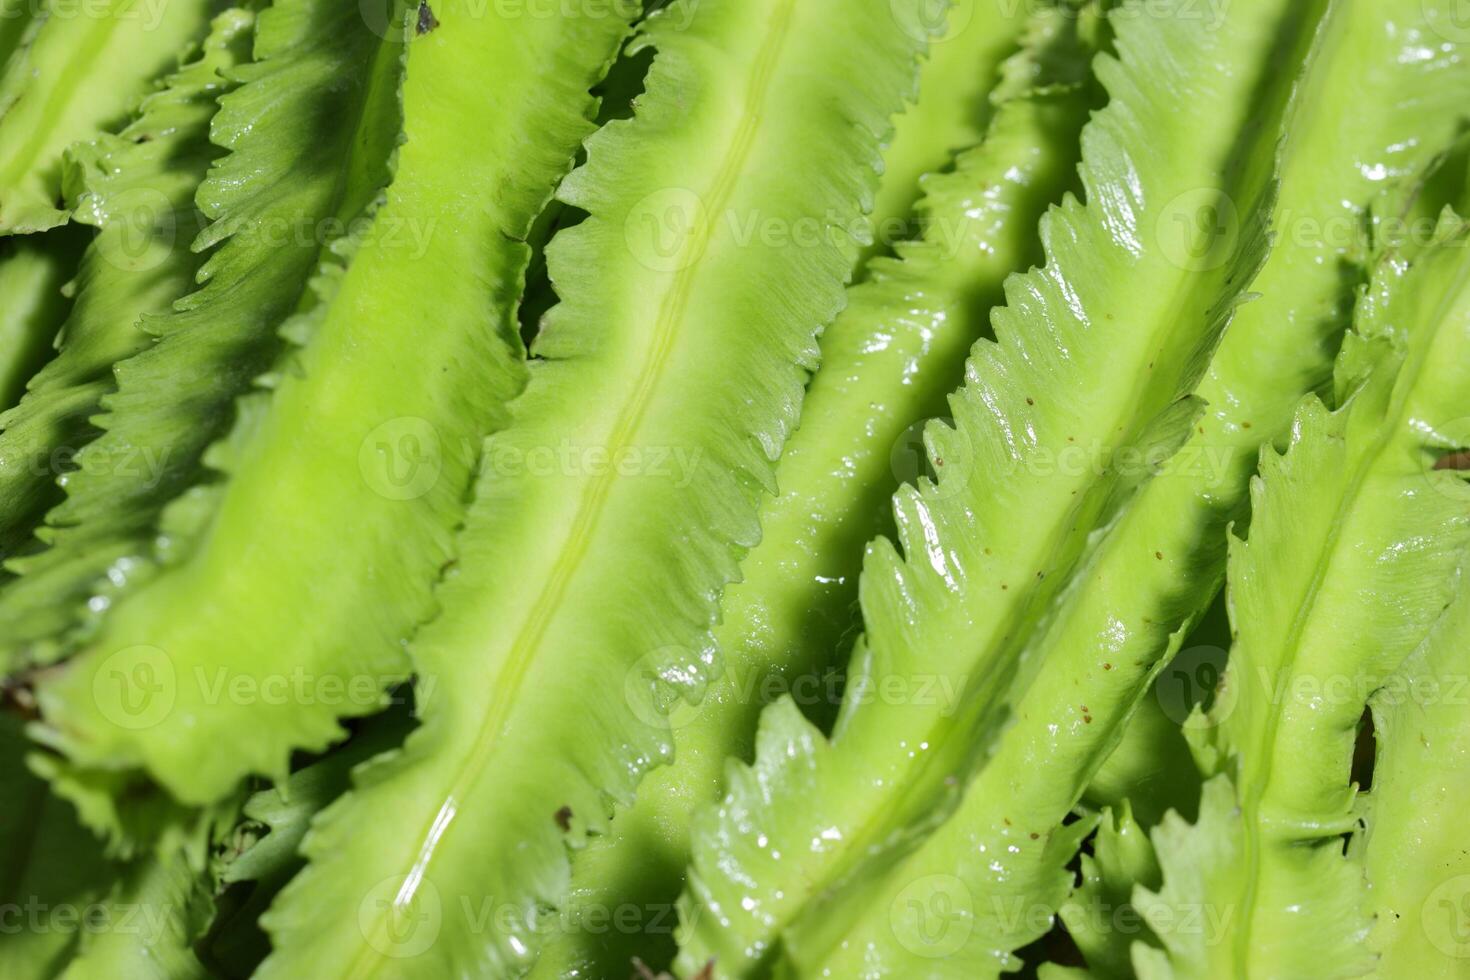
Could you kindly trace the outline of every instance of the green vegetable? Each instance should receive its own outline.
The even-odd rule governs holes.
[[[143,860],[123,870],[116,884],[99,907],[107,912],[100,929],[84,931],[75,957],[61,975],[61,980],[202,980],[209,976],[190,947],[191,940],[208,916],[208,897],[197,874],[180,852],[170,852],[169,857]]]
[[[203,259],[189,247],[199,223],[193,197],[218,151],[207,138],[220,93],[229,86],[218,72],[245,57],[252,17],[243,10],[222,14],[201,56],[181,68],[143,102],[137,117],[117,135],[106,135],[67,151],[66,183],[79,220],[98,229],[82,257],[75,284],[76,299],[61,331],[58,355],[29,381],[24,399],[0,417],[0,550],[7,559],[35,547],[29,540],[49,508],[59,501],[58,480],[71,480],[77,451],[95,434],[91,420],[103,395],[113,388],[112,367],[117,360],[147,347],[150,339],[138,325],[142,316],[164,312],[187,290]],[[92,460],[89,466],[133,474],[137,480],[157,462],[138,453]],[[5,647],[17,632],[7,622]]]
[[[1080,856],[1080,884],[1058,912],[1072,939],[1082,951],[1096,980],[1127,980],[1133,976],[1129,951],[1134,942],[1152,942],[1147,925],[1130,901],[1135,887],[1158,888],[1161,874],[1155,854],[1146,834],[1125,802],[1119,812],[1104,811],[1092,844],[1092,853]]]
[[[612,16],[560,19],[520,16],[510,9],[440,4],[432,26],[411,13],[403,101],[404,139],[391,187],[368,221],[325,252],[304,309],[280,329],[291,343],[261,387],[236,403],[232,430],[203,459],[217,477],[170,502],[151,541],[153,561],[115,565],[125,595],[88,602],[107,613],[63,667],[36,679],[46,743],[64,752],[74,769],[134,767],[145,771],[183,803],[204,804],[225,796],[248,772],[284,776],[292,749],[319,749],[341,736],[337,718],[371,713],[383,705],[383,689],[409,675],[404,640],[430,612],[433,576],[452,562],[452,529],[460,522],[477,440],[501,423],[523,376],[513,308],[530,251],[521,241],[590,125],[588,88],[602,75],[628,25]],[[466,195],[465,187],[494,188],[493,196]]]
[[[26,38],[42,9],[38,5],[22,0],[0,0],[0,65],[8,62],[19,47],[26,42]]]
[[[1172,665],[1152,687],[1153,697],[1145,696],[1137,705],[1106,760],[1089,779],[1081,803],[1092,808],[1128,806],[1146,828],[1155,825],[1167,810],[1174,809],[1191,814],[1200,792],[1200,779],[1175,710],[1186,706],[1177,694],[1166,693],[1165,679],[1174,669]],[[1197,677],[1214,679],[1219,662],[1200,661],[1195,668]],[[1196,684],[1192,675],[1187,683]]]
[[[1288,9],[1280,3],[1235,4],[1218,30],[1191,16],[1117,17],[1118,59],[1100,55],[1096,71],[1114,99],[1082,132],[1085,206],[1070,199],[1042,223],[1047,266],[1007,284],[1008,306],[994,314],[997,341],[976,344],[963,387],[950,399],[957,426],[930,426],[925,438],[940,478],[894,498],[903,559],[884,538],[869,548],[861,589],[867,634],[854,653],[843,710],[828,741],[786,700],[766,710],[754,767],[731,771],[725,803],[698,820],[680,968],[689,973],[713,957],[730,976],[753,975],[779,961],[792,971],[855,975],[858,970],[973,976],[1004,968],[1012,951],[1038,935],[1033,916],[1004,922],[987,896],[975,904],[983,920],[941,959],[927,960],[901,910],[924,905],[924,864],[942,865],[935,888],[971,872],[978,887],[990,853],[939,848],[913,856],[909,867],[887,868],[892,855],[918,840],[951,808],[993,733],[1020,648],[1097,528],[1105,526],[1141,476],[1111,462],[1132,455],[1169,454],[1199,412],[1188,393],[1263,252],[1260,217],[1267,203],[1275,127],[1291,79],[1274,77],[1266,107],[1242,111],[1267,64],[1259,54]],[[1006,894],[1056,907],[1067,892],[1064,865],[1085,827],[1036,823],[1021,815],[1003,843],[1029,863],[1023,878],[1006,877]],[[1178,248],[1176,222],[1223,198],[1239,201],[1240,235],[1216,240],[1212,226]],[[1203,134],[1185,121],[1201,111],[1221,123]],[[1136,158],[1124,149],[1147,139],[1151,153]],[[1084,465],[1067,464],[1070,445],[1084,454]],[[917,878],[919,892],[898,894]]]
[[[74,954],[79,936],[77,928],[57,928],[57,910],[84,909],[100,901],[107,891],[110,870],[101,847],[78,821],[70,805],[49,792],[44,781],[27,770],[23,760],[25,741],[18,723],[9,718],[0,718],[0,792],[6,804],[0,811],[0,907],[5,910],[8,933],[0,959],[7,975],[19,978],[55,976]]]
[[[895,461],[906,462],[904,436],[944,407],[943,397],[961,377],[965,353],[987,328],[989,308],[1000,301],[1003,278],[1038,258],[1032,231],[1039,216],[1071,184],[1078,132],[1089,101],[1087,65],[1072,18],[1050,7],[1034,18],[1024,49],[1012,62],[1013,81],[991,95],[996,105],[985,142],[960,154],[952,172],[927,176],[918,212],[923,239],[897,245],[898,259],[879,257],[870,265],[870,279],[849,289],[847,307],[822,335],[822,367],[808,387],[800,427],[789,441],[775,476],[782,493],[762,508],[762,541],[742,563],[742,581],[727,589],[714,637],[724,670],[697,707],[674,709],[674,764],[653,771],[639,788],[637,803],[573,861],[573,903],[565,929],[538,965],[538,976],[602,976],[626,967],[635,955],[649,964],[672,957],[654,951],[673,939],[673,908],[689,858],[691,817],[695,808],[718,799],[726,760],[750,758],[760,709],[773,689],[802,690],[811,708],[821,709],[841,638],[852,629],[862,543],[887,526],[887,501],[896,484]],[[919,132],[902,129],[885,157],[919,156]],[[922,76],[919,107],[926,106],[923,86],[935,78],[932,61]],[[623,928],[605,928],[612,913],[622,915]],[[1058,63],[1033,79],[1044,58]],[[629,909],[636,909],[638,928],[628,929]]]
[[[1390,251],[1364,298],[1337,370],[1338,411],[1329,412],[1313,397],[1298,410],[1286,453],[1265,452],[1251,495],[1254,516],[1248,541],[1232,540],[1229,595],[1236,638],[1222,688],[1203,723],[1201,755],[1216,775],[1205,787],[1197,825],[1171,818],[1154,835],[1165,884],[1158,892],[1138,892],[1134,900],[1164,943],[1164,951],[1135,948],[1135,965],[1143,977],[1293,976],[1358,977],[1373,968],[1368,890],[1361,866],[1343,856],[1342,835],[1352,832],[1360,817],[1350,772],[1359,723],[1369,696],[1422,642],[1455,594],[1456,573],[1470,544],[1470,488],[1454,471],[1434,469],[1437,457],[1463,436],[1441,428],[1461,416],[1470,393],[1470,275],[1469,226],[1449,215],[1434,246],[1409,267]],[[1186,911],[1204,908],[1230,912],[1219,933],[1179,928]],[[1392,614],[1386,616],[1371,596],[1392,596]]]
[[[186,42],[203,40],[212,8],[208,0],[101,0],[89,3],[70,3],[65,0],[6,0],[0,40],[0,235],[42,231],[67,222],[72,208],[61,182],[61,154],[76,141],[92,141],[128,115],[135,102],[147,93],[154,79],[170,70]]]
[[[1199,586],[1221,574],[1223,527],[1246,516],[1247,463],[1256,447],[1287,430],[1287,395],[1327,387],[1328,354],[1345,324],[1351,287],[1365,276],[1373,239],[1411,248],[1427,237],[1422,217],[1401,203],[1369,213],[1369,203],[1388,177],[1402,174],[1405,196],[1417,206],[1435,198],[1424,173],[1455,135],[1452,105],[1470,95],[1467,65],[1444,49],[1437,58],[1420,57],[1435,8],[1408,1],[1389,11],[1339,3],[1329,9],[1292,111],[1282,152],[1277,248],[1251,288],[1263,296],[1239,310],[1199,392],[1217,411],[1209,411],[1168,470],[1148,485],[1094,553],[1077,587],[1029,654],[1053,681],[1028,694],[1025,703],[1038,723],[1070,715],[1076,735],[1054,753],[1009,755],[1050,774],[1031,785],[1059,819],[1115,739],[1155,674],[1164,672],[1159,684],[1187,681],[1199,689],[1211,683],[1219,661],[1191,661],[1179,672],[1165,665],[1184,630],[1203,610],[1209,591]],[[1145,701],[1144,720],[1159,729],[1155,705]],[[1092,721],[1078,727],[1076,707],[1086,703]],[[1382,19],[1390,12],[1401,26],[1386,32]],[[1085,701],[1069,680],[1085,677]],[[1141,624],[1129,634],[1118,630],[1119,624]],[[1032,738],[1045,739],[1038,725]]]
[[[669,735],[655,703],[664,684],[693,693],[707,670],[716,599],[759,532],[755,506],[772,485],[773,458],[795,421],[806,373],[815,363],[815,331],[836,313],[857,248],[852,235],[876,183],[880,139],[916,78],[919,41],[892,29],[886,0],[823,2],[706,0],[696,6],[677,3],[648,18],[631,50],[657,49],[634,119],[609,125],[587,143],[587,162],[561,186],[560,197],[591,216],[551,242],[548,268],[563,303],[549,312],[534,352],[531,381],[507,430],[491,438],[456,568],[439,591],[442,614],[421,633],[412,650],[420,677],[435,684],[402,754],[365,770],[354,793],[324,814],[305,844],[312,863],[265,918],[278,945],[264,976],[361,975],[391,966],[403,975],[511,974],[531,966],[553,912],[569,898],[568,848],[607,828],[607,801],[626,806],[642,772],[669,755]],[[330,913],[343,900],[364,903],[357,919]],[[590,741],[565,722],[574,717],[601,735]],[[411,833],[381,822],[383,812],[397,813]],[[506,552],[522,556],[513,567],[489,558]]]
[[[1470,854],[1463,842],[1463,818],[1469,802],[1463,775],[1470,744],[1464,703],[1470,674],[1464,638],[1470,625],[1470,599],[1461,568],[1455,601],[1423,643],[1370,699],[1378,744],[1365,835],[1360,847],[1375,921],[1369,945],[1380,957],[1376,968],[1379,976],[1451,977],[1462,973],[1468,945],[1463,931],[1464,897],[1470,884]],[[1467,433],[1446,433],[1461,442]]]
[[[1470,617],[1470,28],[1459,0],[288,0],[0,0],[0,976],[22,980],[517,978],[974,980],[1015,972],[1050,980],[1459,976],[1469,953],[1464,633]]]
[[[928,52],[921,70],[919,97],[894,119],[894,133],[883,154],[883,174],[871,216],[875,241],[860,252],[859,273],[875,255],[893,254],[898,243],[917,237],[924,225],[915,209],[922,203],[921,177],[953,167],[958,154],[983,141],[994,110],[991,95],[1000,79],[1002,62],[1013,54],[1027,22],[1025,4],[988,3],[984,0],[956,0],[947,7],[894,5],[898,28],[928,41]]]
[[[49,514],[45,552],[16,565],[24,577],[0,593],[3,646],[28,661],[46,663],[75,648],[75,627],[88,628],[157,563],[178,563],[194,544],[179,510],[208,507],[201,501],[174,510],[168,541],[156,541],[165,508],[183,495],[209,496],[203,485],[218,478],[204,460],[207,449],[225,436],[236,419],[236,403],[282,354],[282,322],[316,303],[310,280],[325,256],[333,257],[389,181],[389,159],[399,135],[398,88],[402,43],[371,31],[356,6],[328,5],[316,0],[285,0],[262,13],[251,64],[230,70],[233,91],[222,96],[209,133],[214,143],[229,150],[202,183],[186,188],[202,214],[171,234],[180,260],[138,329],[120,318],[97,318],[102,329],[126,329],[125,344],[84,346],[64,352],[63,363],[82,358],[109,382],[100,417],[93,397],[73,417],[72,428],[95,423],[103,431],[77,455],[63,504]],[[201,268],[197,253],[214,248]],[[323,131],[323,115],[335,123]]]
[[[85,239],[81,232],[69,229],[40,236],[10,239],[0,244],[0,352],[0,412],[11,409],[23,394],[25,384],[54,353],[53,342],[71,306],[63,288],[74,273]]]
[[[1064,594],[1047,631],[1027,654],[1037,679],[1018,686],[1017,720],[970,789],[959,812],[891,877],[896,885],[913,881],[920,910],[952,897],[952,879],[938,878],[933,890],[923,891],[929,875],[964,866],[962,854],[1002,852],[1020,827],[1045,839],[1044,827],[1062,821],[1094,770],[1115,743],[1119,726],[1143,693],[1158,661],[1181,637],[1211,595],[1197,583],[1210,580],[1213,567],[1211,538],[1200,539],[1200,528],[1220,527],[1231,511],[1212,517],[1199,511],[1232,503],[1230,469],[1200,466],[1211,432],[1231,417],[1212,414],[1201,420],[1200,445],[1189,444],[1131,503]],[[1332,308],[1326,304],[1285,307],[1267,300],[1266,318],[1246,306],[1231,328],[1200,394],[1271,431],[1271,407],[1287,387],[1305,382],[1262,370],[1253,353],[1249,368],[1233,369],[1242,338],[1278,353],[1287,370],[1299,372],[1307,362],[1286,353],[1306,346],[1300,334],[1281,330],[1283,318],[1329,338],[1334,324],[1310,319],[1309,311]],[[1338,80],[1357,77],[1364,64],[1347,53],[1382,35],[1381,26],[1337,7],[1326,26],[1292,117],[1305,146],[1321,148],[1308,122],[1326,101],[1345,97]],[[1323,181],[1324,168],[1286,147],[1279,213],[1299,222],[1303,213],[1331,215],[1347,193],[1368,194]],[[1385,115],[1387,134],[1368,127],[1335,173],[1361,187],[1363,151],[1400,155],[1402,118]],[[1282,252],[1289,258],[1269,265],[1255,283],[1273,296],[1306,305],[1315,296],[1309,288],[1293,295],[1274,284],[1303,254]],[[1019,889],[998,900],[1024,913],[1010,923],[1035,930],[1033,910],[1053,909],[1055,900]],[[993,908],[989,871],[974,880],[961,871],[962,899],[978,911]],[[1340,288],[1334,276],[1295,276],[1293,285],[1323,284],[1319,296]],[[1342,115],[1332,111],[1321,116],[1324,131],[1337,133]],[[1384,64],[1398,62],[1398,46],[1379,42]],[[1007,863],[1009,874],[1018,875],[1027,845],[1021,840],[1022,858]],[[1133,623],[1145,625],[1133,638],[1119,626]],[[1392,95],[1422,81],[1405,77]],[[1242,443],[1260,439],[1241,425]],[[1435,147],[1415,148],[1420,160]],[[887,906],[867,895],[873,909]],[[1215,394],[1224,385],[1232,397]]]
[[[352,772],[378,755],[399,747],[409,728],[406,712],[395,709],[364,724],[352,739],[294,772],[281,786],[259,789],[244,804],[240,819],[217,851],[215,872],[221,885],[220,909],[199,947],[206,962],[217,972],[244,976],[255,970],[270,950],[269,940],[257,921],[278,893],[306,863],[298,849],[316,815],[350,789]]]

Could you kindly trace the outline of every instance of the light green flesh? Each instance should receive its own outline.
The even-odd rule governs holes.
[[[466,978],[729,980],[1266,980],[1461,977],[1470,961],[1470,721],[1470,221],[1470,41],[1461,0],[259,0],[0,0],[0,978],[19,980],[430,980]]]
[[[68,219],[71,207],[62,194],[62,154],[74,142],[92,140],[124,120],[156,79],[171,69],[186,43],[203,40],[212,6],[208,0],[106,0],[102,3],[77,4],[47,0],[26,29],[26,37],[14,42],[0,34],[0,56],[6,56],[0,80],[0,235],[32,233],[57,226]]]
[[[1470,891],[1470,851],[1464,843],[1464,817],[1470,810],[1470,786],[1463,777],[1470,760],[1470,732],[1465,705],[1470,669],[1465,638],[1470,628],[1470,595],[1462,567],[1455,602],[1423,644],[1371,699],[1377,745],[1366,838],[1361,851],[1376,919],[1369,946],[1380,955],[1375,975],[1382,977],[1450,978],[1463,975],[1470,946],[1461,928],[1465,897]]]

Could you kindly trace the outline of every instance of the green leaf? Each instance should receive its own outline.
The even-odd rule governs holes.
[[[78,947],[83,911],[98,905],[109,889],[113,873],[98,843],[79,822],[71,805],[48,791],[46,784],[23,765],[25,742],[20,726],[10,715],[0,715],[0,795],[6,803],[0,810],[0,909],[5,911],[6,937],[0,957],[6,976],[21,980],[55,977]]]
[[[293,749],[318,750],[341,737],[338,718],[374,713],[409,671],[405,639],[430,612],[433,579],[448,565],[480,439],[500,424],[524,374],[514,312],[530,250],[522,241],[590,126],[590,88],[603,73],[628,25],[599,7],[588,17],[527,17],[519,7],[436,3],[437,25],[420,33],[412,12],[402,99],[405,139],[384,201],[327,252],[302,311],[282,328],[291,343],[263,387],[237,402],[232,431],[203,458],[217,478],[187,490],[164,510],[151,562],[114,564],[126,594],[94,603],[111,607],[79,653],[37,681],[45,738],[79,768],[140,768],[185,804],[219,799],[251,771],[283,778]],[[317,126],[293,127],[290,139],[317,139]]]
[[[67,222],[72,204],[63,195],[62,154],[72,143],[92,141],[124,120],[158,77],[171,70],[181,50],[205,37],[213,6],[206,0],[110,0],[82,5],[59,0],[26,0],[28,23],[17,39],[8,25],[0,33],[0,56],[5,58],[0,80],[0,235],[41,231]],[[7,16],[20,10],[7,4]]]
[[[23,762],[27,745],[19,723],[10,715],[0,715],[0,790],[6,805],[0,816],[0,908],[5,936],[0,962],[7,980],[86,980],[181,980],[205,975],[190,948],[209,912],[210,898],[193,857],[198,850],[178,835],[165,834],[157,851],[125,864],[110,860],[77,811]]]
[[[857,270],[860,276],[873,256],[895,253],[897,243],[918,237],[923,222],[914,211],[922,202],[921,177],[951,168],[957,155],[983,141],[993,112],[990,96],[999,80],[1002,62],[1014,53],[1027,22],[1023,6],[972,0],[957,0],[949,5],[921,5],[917,12],[898,6],[909,14],[899,27],[928,41],[928,54],[921,71],[918,98],[895,119],[893,137],[884,150],[883,174],[871,216],[875,240],[861,251]]]
[[[72,305],[63,288],[75,273],[80,254],[89,236],[81,229],[64,229],[41,235],[10,239],[0,243],[0,412],[11,409],[21,397],[26,383],[54,353],[54,340]]]
[[[1161,941],[1136,943],[1131,951],[1135,975],[1144,980],[1159,980],[1170,977],[1196,977],[1200,980],[1229,974],[1211,973],[1203,962],[1189,964],[1171,963],[1169,950],[1191,949],[1199,955],[1226,942],[1239,909],[1232,903],[1216,901],[1216,896],[1237,883],[1234,879],[1244,858],[1241,845],[1245,830],[1232,783],[1227,775],[1219,775],[1204,783],[1197,822],[1190,824],[1172,811],[1151,834],[1164,880],[1157,892],[1142,886],[1134,892],[1134,902]],[[1267,975],[1290,975],[1271,971]]]
[[[1462,567],[1455,601],[1433,632],[1371,698],[1377,749],[1362,860],[1366,869],[1375,923],[1369,946],[1379,954],[1378,976],[1449,977],[1460,973],[1470,946],[1465,937],[1465,896],[1470,893],[1470,853],[1463,839],[1464,815],[1470,811],[1470,790],[1463,777],[1470,754],[1470,723],[1465,708],[1470,692],[1470,664],[1464,640],[1470,627],[1470,593]],[[1470,432],[1453,433],[1462,441]]]
[[[103,414],[90,419],[103,433],[82,450],[65,482],[66,500],[49,515],[44,552],[17,564],[23,578],[0,594],[3,645],[26,662],[48,664],[75,646],[77,625],[84,634],[134,583],[148,579],[159,562],[178,561],[196,544],[176,512],[168,541],[157,540],[166,505],[218,478],[203,459],[208,448],[228,434],[236,418],[236,403],[275,362],[287,343],[280,335],[281,323],[316,301],[309,282],[321,263],[378,196],[389,179],[389,159],[401,130],[397,95],[402,45],[371,30],[357,6],[306,0],[284,0],[261,14],[252,63],[228,71],[233,91],[223,95],[210,132],[213,142],[228,151],[198,188],[199,223],[178,236],[181,250],[204,224],[193,251],[215,248],[203,268],[189,251],[188,280],[169,297],[171,306],[151,308],[127,349],[102,351],[94,363],[110,367],[117,387],[102,399]]]
[[[1357,85],[1366,64],[1388,100],[1414,117],[1412,94],[1423,88],[1422,60],[1403,56],[1417,35],[1385,36],[1377,13],[1341,3],[1332,7],[1315,40],[1309,30],[1298,35],[1297,47],[1314,44],[1307,70],[1289,111],[1295,127],[1283,150],[1277,223],[1284,229],[1277,251],[1252,288],[1270,288],[1269,296],[1241,308],[1197,393],[1213,406],[1197,422],[1190,440],[1123,508],[1112,526],[1092,540],[1080,568],[1029,642],[1010,699],[1014,720],[968,788],[960,811],[891,877],[890,889],[940,871],[962,878],[978,916],[992,906],[992,888],[1009,894],[1017,878],[1041,874],[1046,851],[1025,842],[1064,819],[1100,765],[1120,742],[1125,723],[1208,603],[1221,572],[1224,526],[1238,511],[1247,483],[1239,458],[1286,425],[1272,416],[1284,390],[1326,385],[1311,352],[1336,342],[1341,265],[1368,252],[1364,234],[1297,244],[1308,221],[1328,222],[1356,195],[1362,203],[1347,212],[1353,229],[1361,226],[1377,182],[1363,177],[1363,160],[1383,160],[1420,173],[1440,147],[1418,144],[1407,133],[1436,132],[1440,116],[1422,130],[1404,130],[1401,116],[1362,113],[1363,128],[1344,130],[1342,119],[1353,116],[1343,98],[1370,99]],[[1330,277],[1306,272],[1286,286],[1280,270],[1320,265],[1335,267]],[[1021,853],[995,870],[973,856],[1003,852],[1014,845]],[[1321,144],[1333,147],[1335,167],[1326,165]],[[869,895],[875,919],[885,904]],[[1418,149],[1409,155],[1399,145],[1406,140]],[[1034,896],[1026,907],[1045,908]],[[1240,343],[1255,344],[1246,357]],[[1447,122],[1437,132],[1450,139]],[[1285,252],[1305,247],[1305,256]]]
[[[270,952],[270,942],[257,920],[286,883],[306,864],[298,850],[313,818],[350,788],[351,772],[378,755],[400,746],[411,725],[407,709],[395,709],[367,721],[344,743],[293,772],[283,785],[255,791],[245,803],[238,822],[225,837],[214,858],[212,872],[221,885],[216,914],[207,936],[197,944],[203,958],[216,972],[238,977],[252,973]]]
[[[717,600],[758,535],[757,503],[773,486],[774,460],[795,422],[818,331],[840,308],[862,221],[876,184],[881,139],[916,79],[920,41],[893,28],[888,0],[706,0],[672,5],[650,17],[631,49],[657,51],[633,120],[613,122],[587,142],[587,165],[570,175],[558,194],[591,216],[552,240],[548,268],[562,302],[546,316],[526,393],[514,406],[514,424],[491,438],[457,566],[440,589],[441,613],[412,646],[424,696],[422,722],[400,755],[363,771],[353,794],[326,812],[305,843],[312,862],[266,917],[278,948],[262,975],[513,975],[529,967],[570,887],[567,848],[606,831],[610,805],[627,805],[643,772],[669,756],[668,700],[695,693],[708,671]]]
[[[1197,705],[1205,705],[1218,683],[1232,638],[1224,592],[1218,592],[1175,654],[1147,687],[1150,693],[1139,700],[1121,727],[1117,743],[1096,772],[1079,778],[1090,778],[1081,803],[1092,808],[1127,806],[1143,828],[1152,828],[1170,808],[1190,818],[1194,817],[1203,782],[1183,726]],[[1096,725],[1109,723],[1103,707],[1090,705]]]
[[[723,805],[699,817],[680,968],[690,973],[713,957],[730,977],[758,974],[778,961],[791,970],[839,975],[988,975],[1009,965],[1012,951],[1046,930],[1045,920],[999,907],[1066,898],[1069,881],[1063,869],[1079,832],[1016,810],[999,851],[1027,869],[1001,884],[1003,903],[977,902],[969,928],[944,958],[926,959],[922,924],[896,931],[889,923],[957,897],[943,892],[959,873],[983,882],[989,853],[937,849],[912,860],[936,865],[933,894],[904,895],[902,883],[923,877],[909,867],[885,867],[950,808],[1005,714],[1006,682],[1019,666],[1021,647],[1098,527],[1105,526],[1130,491],[1144,447],[1176,445],[1198,406],[1186,398],[1264,251],[1260,218],[1268,201],[1275,128],[1292,80],[1265,58],[1265,39],[1277,36],[1288,6],[1277,2],[1236,3],[1219,26],[1181,10],[1123,8],[1117,15],[1119,59],[1101,55],[1096,69],[1113,100],[1082,133],[1085,206],[1071,199],[1042,221],[1047,266],[1007,283],[1008,306],[993,316],[998,341],[975,345],[964,385],[951,400],[956,426],[931,425],[925,438],[940,479],[900,492],[895,503],[901,550],[882,538],[869,548],[860,589],[867,633],[854,655],[842,714],[827,740],[787,704],[767,710],[754,767],[734,769]],[[1179,249],[1176,220],[1227,198],[1238,203],[1239,233],[1220,237],[1208,226]],[[1271,73],[1263,107],[1255,86],[1263,70]],[[1192,122],[1202,114],[1215,122],[1204,131]]]
[[[1238,636],[1202,736],[1224,777],[1207,785],[1198,825],[1188,831],[1175,824],[1155,841],[1166,880],[1162,891],[1135,896],[1168,951],[1149,958],[1148,976],[1210,977],[1228,975],[1355,977],[1370,970],[1368,894],[1361,867],[1343,856],[1342,839],[1360,820],[1350,766],[1367,697],[1416,649],[1454,596],[1458,569],[1470,544],[1470,487],[1455,473],[1433,469],[1441,450],[1456,444],[1446,425],[1464,417],[1470,393],[1470,228],[1453,218],[1440,241],[1409,268],[1391,252],[1380,264],[1338,365],[1344,406],[1330,414],[1315,397],[1299,408],[1286,453],[1263,452],[1260,477],[1253,483],[1250,539],[1232,539],[1229,580],[1232,619]],[[1229,929],[1219,937],[1161,927],[1195,906],[1231,910]]]
[[[106,135],[68,150],[66,181],[80,221],[99,228],[82,257],[75,286],[76,299],[59,335],[59,354],[29,381],[25,396],[16,407],[0,416],[0,555],[10,557],[36,546],[30,539],[45,513],[62,496],[56,481],[72,479],[75,454],[96,433],[90,420],[103,394],[111,389],[113,363],[146,347],[149,340],[137,324],[143,315],[162,312],[187,291],[202,260],[189,246],[200,221],[192,199],[217,151],[207,139],[218,95],[229,86],[218,73],[245,57],[252,18],[249,13],[235,9],[220,16],[201,54],[165,80],[162,88],[145,99],[136,118],[117,135]],[[143,468],[143,460],[125,457],[100,462],[109,468]],[[16,632],[7,622],[5,646]],[[7,655],[6,669],[16,665]]]
[[[77,956],[60,975],[60,980],[203,980],[209,976],[190,946],[202,929],[210,909],[210,898],[200,878],[182,851],[173,849],[160,856],[143,859],[125,868],[110,893],[99,906],[98,927],[83,932]]]
[[[1092,97],[1082,84],[1090,62],[1068,17],[1050,9],[1035,17],[1019,62],[1055,61],[1046,74],[1002,97],[983,143],[960,154],[949,172],[926,177],[918,214],[927,234],[919,241],[898,244],[898,259],[875,258],[869,280],[849,289],[847,306],[821,337],[822,366],[806,389],[801,425],[788,443],[775,475],[781,493],[762,507],[762,541],[741,564],[742,581],[727,588],[714,638],[724,669],[699,706],[675,709],[673,764],[653,771],[639,787],[636,804],[573,860],[573,905],[536,968],[536,976],[607,976],[626,969],[635,954],[649,965],[664,966],[672,956],[674,907],[690,855],[690,826],[694,809],[719,799],[726,758],[750,759],[760,710],[778,691],[797,690],[810,710],[835,708],[832,676],[841,639],[856,626],[856,589],[864,542],[890,525],[888,499],[900,480],[913,477],[920,424],[945,410],[945,397],[961,379],[966,353],[987,330],[989,309],[1001,300],[1005,277],[1041,259],[1033,230],[1039,217],[1074,181],[1078,133]],[[931,61],[921,76],[920,116],[930,102],[953,98],[948,88],[926,89],[937,63]],[[920,130],[903,125],[885,160],[921,139]],[[960,47],[995,43],[988,33],[960,35],[944,43]],[[951,58],[955,47],[936,47],[935,57]],[[902,173],[889,168],[884,186]],[[622,925],[605,927],[615,914]]]
[[[1145,941],[1149,933],[1139,912],[1130,903],[1135,886],[1158,888],[1161,874],[1151,842],[1125,802],[1118,811],[1105,810],[1092,844],[1092,855],[1081,855],[1081,882],[1058,912],[1071,937],[1085,957],[1092,974],[1098,980],[1129,980],[1133,975],[1130,963],[1130,948],[1135,941]]]
[[[1144,826],[1153,826],[1171,809],[1192,815],[1201,790],[1201,779],[1181,726],[1181,719],[1171,714],[1179,702],[1177,693],[1170,693],[1162,675],[1149,687],[1153,696],[1144,696],[1122,729],[1121,737],[1087,785],[1081,802],[1092,807],[1130,805]],[[1217,677],[1212,670],[1218,663],[1198,668],[1201,675]],[[1182,646],[1187,658],[1190,644]]]
[[[313,763],[292,773],[282,786],[264,789],[252,794],[243,809],[244,818],[261,829],[252,843],[231,859],[220,875],[225,883],[274,880],[281,884],[304,865],[299,849],[313,817],[349,789],[352,771],[400,745],[410,728],[403,713],[392,712],[370,722],[364,730]]]

